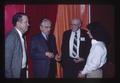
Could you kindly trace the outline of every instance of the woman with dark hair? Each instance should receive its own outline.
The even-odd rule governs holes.
[[[107,35],[103,26],[96,22],[88,24],[87,29],[88,27],[88,34],[91,39],[91,44],[92,44],[89,55],[88,56],[86,64],[83,69],[78,75],[79,78],[82,78],[86,76],[86,78],[102,78],[103,76],[102,68],[105,63],[106,63],[107,59],[106,54],[107,56],[107,51],[106,47],[107,41]]]

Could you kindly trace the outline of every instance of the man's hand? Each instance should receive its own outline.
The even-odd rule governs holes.
[[[80,58],[82,57],[75,59],[74,58],[74,62],[77,63],[84,61],[84,58]]]
[[[85,78],[85,74],[81,74],[81,72],[78,73],[78,78]]]
[[[54,54],[51,52],[47,52],[44,54],[50,58],[54,58]]]
[[[61,56],[57,54],[55,57],[56,62],[57,61],[61,61]]]

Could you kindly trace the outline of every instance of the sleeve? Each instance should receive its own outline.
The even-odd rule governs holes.
[[[66,39],[65,35],[66,36],[64,31],[63,35],[61,48],[61,65],[63,66],[64,65],[65,57],[65,37]]]
[[[5,76],[8,78],[12,77],[12,67],[11,69],[13,54],[14,56],[15,44],[15,37],[14,36],[10,34],[10,36],[9,34],[5,41]]]
[[[45,56],[45,52],[44,48],[41,47],[43,46],[39,47],[41,46],[37,44],[40,44],[36,41],[39,41],[35,38],[32,38],[30,45],[31,58],[35,60],[40,59],[47,59],[49,57]]]
[[[53,42],[51,42],[52,48],[53,46],[53,51],[55,55],[59,53],[58,52],[56,44],[56,39],[54,35],[52,35],[52,38]]]
[[[96,45],[95,47],[91,49],[88,57],[87,60],[86,64],[82,72],[80,73],[85,74],[86,74],[101,67],[103,64],[101,65],[102,62],[101,62],[103,58],[103,56],[106,56],[105,53],[104,49],[99,45]],[[106,59],[106,57],[104,57],[104,62]]]

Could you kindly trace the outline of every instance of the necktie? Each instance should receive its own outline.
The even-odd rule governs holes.
[[[73,45],[73,50],[72,55],[75,57],[77,54],[77,32],[75,32],[74,40]]]
[[[48,35],[46,35],[46,40],[48,40]]]
[[[26,40],[24,35],[22,35],[23,40],[24,42],[24,46],[26,52],[26,44],[25,40]]]
[[[47,40],[46,41],[48,48],[49,51],[52,52],[52,50],[49,37],[48,36],[47,34],[46,37]]]
[[[25,46],[26,48],[25,43],[25,39],[23,35],[22,38],[23,36],[22,40],[22,44],[23,54],[22,58],[23,56],[22,61],[22,68],[26,67],[26,61],[27,59],[26,54],[26,50]]]

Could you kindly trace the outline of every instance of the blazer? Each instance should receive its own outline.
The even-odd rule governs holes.
[[[64,32],[63,35],[62,43],[61,50],[61,55],[62,53],[61,59],[61,63],[63,67],[67,64],[65,63],[71,60],[71,58],[69,56],[69,42],[72,30],[68,30]],[[87,35],[85,30],[81,29],[80,38],[80,43],[79,52],[79,56],[82,57],[86,60],[90,50],[91,44],[91,40],[88,35]],[[86,61],[84,61],[84,64],[83,62],[82,67],[84,67]],[[82,41],[81,38],[83,38],[84,36],[85,40],[86,41]]]
[[[22,54],[23,56],[22,51],[22,46],[20,38],[18,32],[17,33],[16,29],[13,29],[8,35],[5,40],[5,76],[8,78],[19,78],[20,77],[20,73],[22,66]]]
[[[48,72],[50,67],[50,63],[51,63],[55,61],[54,57],[53,59],[49,59],[45,54],[45,52],[49,51],[49,49],[45,39],[42,34],[43,33],[40,33],[36,35],[32,38],[31,42],[30,46],[31,44],[31,55],[33,63],[33,66],[36,71],[35,72],[42,74],[40,75],[45,75],[46,74],[45,78],[48,74]],[[54,35],[51,35],[50,33],[49,38],[50,45],[52,49],[51,51],[55,54],[57,53],[56,43]],[[42,70],[44,71],[46,72],[42,72]]]

